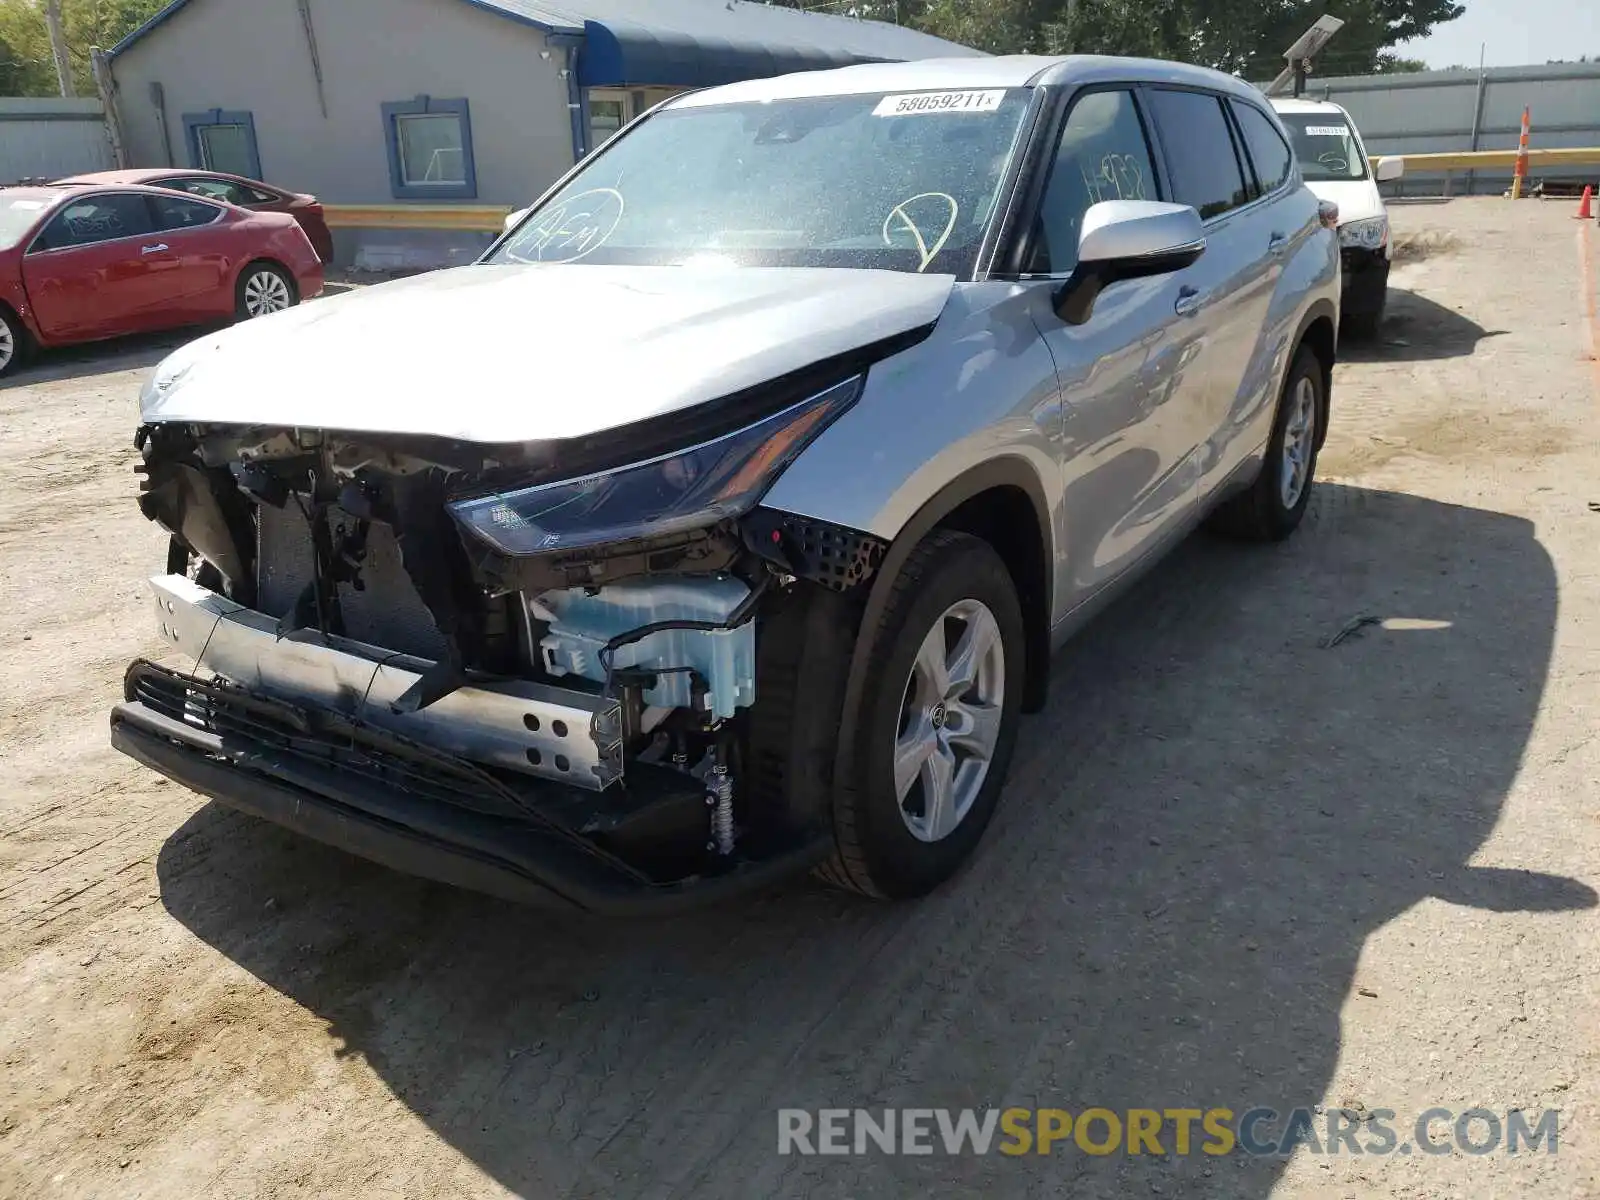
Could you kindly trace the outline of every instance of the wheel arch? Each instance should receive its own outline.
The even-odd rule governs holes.
[[[4,298],[0,296],[0,314],[3,314],[16,332],[17,341],[13,357],[13,366],[21,365],[30,355],[34,348],[42,344],[28,317],[19,312],[16,307]]]
[[[1338,312],[1331,300],[1320,298],[1310,306],[1302,318],[1293,339],[1291,352],[1285,364],[1286,374],[1302,346],[1308,346],[1317,357],[1323,368],[1323,386],[1324,402],[1320,416],[1316,444],[1319,451],[1326,439],[1330,417],[1332,390],[1332,373],[1337,361],[1337,334]]]
[[[33,346],[41,346],[47,343],[43,331],[38,325],[19,274],[15,286],[9,287],[0,283],[0,306],[17,325]]]
[[[890,600],[895,580],[915,547],[935,529],[956,529],[982,538],[994,547],[1012,574],[1023,609],[1027,644],[1023,666],[1023,711],[1033,712],[1043,706],[1047,688],[1050,652],[1049,635],[1053,581],[1054,540],[1046,490],[1034,467],[1022,457],[1006,456],[987,461],[961,475],[927,500],[896,535],[870,585],[862,611],[846,681],[843,712],[857,711],[867,682],[865,668],[873,651],[873,635]],[[840,730],[837,764],[847,763],[855,753],[855,731],[848,721]]]

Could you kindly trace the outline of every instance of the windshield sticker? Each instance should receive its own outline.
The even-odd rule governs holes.
[[[516,235],[508,254],[524,262],[569,263],[578,261],[603,245],[616,229],[625,211],[625,201],[620,192],[610,188],[599,188],[561,200],[540,214]]]
[[[44,209],[46,202],[35,200],[26,200],[18,199],[10,202],[10,207],[14,210],[32,211]]]
[[[1342,126],[1306,126],[1306,134],[1310,136],[1347,137],[1349,133],[1348,127]]]
[[[873,115],[879,117],[957,113],[984,113],[998,111],[1005,94],[1002,90],[958,91],[886,96],[874,109]]]

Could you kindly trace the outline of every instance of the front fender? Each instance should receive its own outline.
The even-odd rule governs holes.
[[[872,366],[857,404],[817,438],[784,473],[762,501],[765,506],[863,531],[893,543],[930,500],[957,480],[994,459],[1020,459],[1037,481],[1056,479],[1062,406],[1053,363],[1028,310],[1035,296],[1014,283],[959,284],[933,332],[923,342]]]

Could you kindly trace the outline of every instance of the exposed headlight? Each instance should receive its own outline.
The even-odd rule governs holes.
[[[704,527],[748,511],[808,443],[858,398],[865,376],[857,376],[746,428],[679,452],[594,475],[455,502],[449,509],[464,529],[508,556],[551,553]]]
[[[1340,247],[1376,250],[1387,244],[1389,233],[1388,219],[1385,215],[1371,218],[1350,221],[1340,225],[1338,229]]]

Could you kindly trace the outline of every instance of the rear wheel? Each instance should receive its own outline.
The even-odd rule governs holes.
[[[821,873],[830,882],[874,897],[899,898],[923,895],[950,877],[976,848],[997,804],[1015,743],[1023,682],[1024,624],[1014,583],[1003,561],[987,543],[966,534],[940,531],[927,538],[908,558],[880,621],[859,710],[845,718],[856,722],[854,759],[836,782],[834,806],[835,857]]]
[[[27,334],[19,319],[8,310],[0,307],[0,376],[4,376],[22,362],[27,345]]]
[[[1323,425],[1327,401],[1323,364],[1309,347],[1302,345],[1296,354],[1284,386],[1262,470],[1251,488],[1225,502],[1211,517],[1211,527],[1227,535],[1261,541],[1276,541],[1287,537],[1299,526],[1310,500],[1317,460],[1319,431]]]
[[[244,320],[285,310],[298,303],[298,295],[293,280],[283,268],[263,262],[249,264],[241,274],[237,289],[237,317]]]

